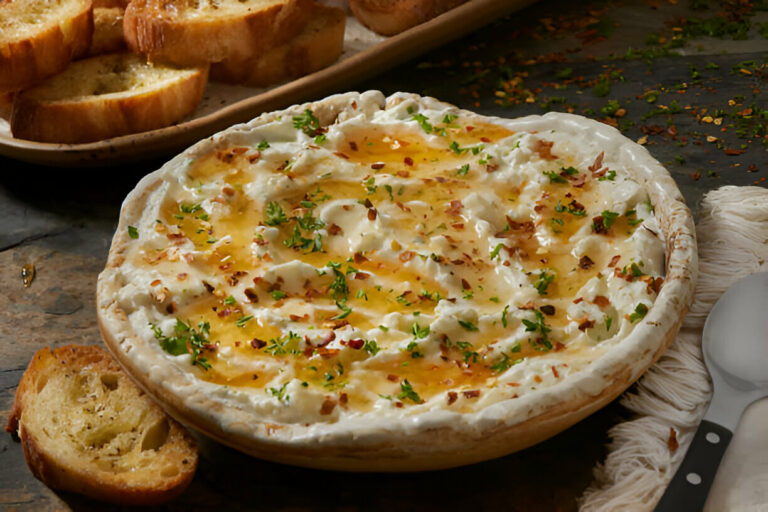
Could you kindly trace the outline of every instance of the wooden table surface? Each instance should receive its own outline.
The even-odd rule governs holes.
[[[659,0],[594,1],[588,5],[560,0],[544,0],[505,19],[493,21],[475,33],[362,83],[349,84],[350,90],[379,89],[389,93],[400,90],[429,95],[484,114],[513,117],[555,110],[587,115],[618,126],[629,138],[640,141],[670,170],[695,214],[702,193],[724,185],[764,185],[768,178],[768,105],[768,11],[756,11],[746,2]],[[0,157],[0,418],[6,422],[18,382],[33,353],[42,346],[101,343],[95,316],[94,297],[96,277],[104,265],[122,199],[143,175],[157,168],[162,162],[99,169],[45,168]],[[197,475],[185,494],[161,510],[208,510],[218,506],[226,510],[453,510],[576,511],[578,498],[591,480],[593,467],[604,458],[609,428],[627,415],[617,401],[553,439],[516,454],[464,468],[415,474],[344,474],[288,467],[255,460],[205,439]],[[9,434],[0,435],[0,510],[119,510],[72,494],[52,492],[28,472],[20,446]],[[29,289],[22,286],[21,268],[34,263],[37,274]]]

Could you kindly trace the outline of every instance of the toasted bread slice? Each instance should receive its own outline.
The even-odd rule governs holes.
[[[15,95],[11,118],[11,133],[17,138],[46,142],[81,143],[164,127],[182,119],[193,111],[201,99],[207,80],[207,68],[180,69],[148,64],[143,56],[132,54],[110,54],[74,62],[67,70],[38,86]]]
[[[73,59],[85,54],[90,44],[93,27],[91,5],[91,0],[51,0],[43,2],[38,0],[0,0],[0,93],[22,89],[63,70]]]
[[[93,7],[94,30],[91,45],[88,52],[90,56],[126,51],[126,45],[123,30],[124,7]]]
[[[310,20],[299,35],[285,43],[262,53],[256,54],[245,60],[229,59],[211,66],[211,79],[231,83],[241,84],[254,87],[270,85],[284,80],[299,77],[323,68],[337,60],[343,49],[346,14],[343,10],[318,4],[312,8]]]
[[[52,488],[80,493],[100,500],[133,505],[162,503],[180,495],[193,478],[198,458],[196,441],[182,426],[169,417],[134,384],[108,352],[101,347],[69,345],[52,351],[48,348],[41,349],[34,356],[21,380],[6,431],[18,433],[29,468],[36,477]]]
[[[188,0],[134,0],[127,6],[124,22],[124,30],[127,43],[132,50],[146,54],[153,61],[185,66],[191,66],[231,59],[241,60],[284,42],[298,34],[308,20],[313,0],[222,0],[210,1]]]
[[[349,0],[349,4],[353,14],[365,26],[382,35],[394,35],[414,26],[429,20],[467,1],[468,0]]]

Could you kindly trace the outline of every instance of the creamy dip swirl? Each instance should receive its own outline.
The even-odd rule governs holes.
[[[166,364],[187,373],[197,388],[275,423],[331,424],[341,420],[418,415],[431,410],[473,414],[497,403],[537,393],[577,374],[630,334],[652,306],[663,282],[664,244],[648,194],[603,139],[558,131],[515,131],[501,120],[480,117],[439,102],[420,102],[406,95],[386,109],[358,108],[324,127],[311,110],[248,127],[248,136],[233,136],[204,154],[161,170],[139,217],[133,220],[118,272],[122,285],[114,298],[132,328],[151,358],[141,364],[160,381]]]

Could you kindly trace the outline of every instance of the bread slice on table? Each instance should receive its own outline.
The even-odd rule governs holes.
[[[1,0],[0,5],[0,93],[22,89],[63,70],[73,59],[85,54],[90,45],[93,27],[91,5],[91,0]]]
[[[44,142],[83,143],[164,127],[181,120],[195,110],[202,96],[207,80],[208,68],[179,69],[166,66],[149,64],[143,56],[126,53],[99,56],[75,62],[63,72],[40,85],[15,95],[11,117],[11,133],[17,138]]]
[[[414,26],[427,21],[467,1],[468,0],[349,0],[349,4],[353,14],[364,25],[370,29],[382,35],[394,35]]]
[[[343,50],[346,13],[340,9],[317,4],[311,8],[310,20],[299,35],[288,41],[269,50],[252,55],[244,59],[228,59],[211,66],[211,79],[225,82],[257,87],[265,86],[305,75],[326,67],[337,60]]]
[[[101,347],[71,345],[52,350],[45,348],[36,353],[21,380],[6,431],[18,433],[29,468],[35,476],[51,488],[79,493],[101,500],[128,505],[145,505],[163,503],[179,495],[193,479],[198,457],[196,442],[190,434],[138,389],[108,352]]]
[[[94,27],[92,41],[88,53],[91,56],[109,53],[123,52],[127,49],[123,32],[123,26],[124,8],[119,7],[93,7],[93,15]]]
[[[169,63],[182,66],[191,66],[228,59],[243,59],[286,41],[298,34],[309,19],[313,0],[221,0],[214,2],[191,0],[132,0],[126,9],[124,21],[124,30],[127,43],[132,50],[146,54],[152,61]]]

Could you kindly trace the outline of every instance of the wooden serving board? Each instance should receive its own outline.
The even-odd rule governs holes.
[[[315,73],[268,88],[253,88],[210,82],[196,112],[180,123],[169,127],[85,144],[42,143],[14,138],[11,134],[8,121],[9,109],[0,107],[0,155],[39,164],[64,167],[79,166],[101,166],[114,162],[126,163],[140,161],[175,153],[199,140],[234,124],[248,121],[262,112],[280,109],[292,104],[320,98],[331,93],[345,91],[358,82],[454,39],[458,38],[500,17],[531,4],[536,0],[470,0],[464,4],[431,20],[392,37],[382,37],[365,28],[352,15],[348,16],[343,54],[336,63]],[[347,9],[346,0],[336,0],[335,4]]]

